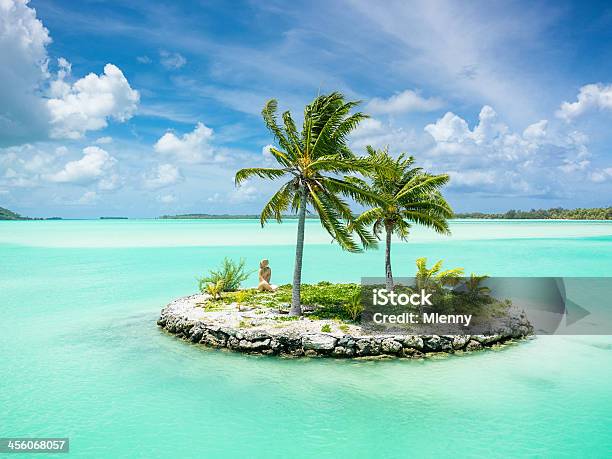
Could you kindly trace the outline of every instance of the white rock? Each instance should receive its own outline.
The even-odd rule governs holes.
[[[314,350],[331,350],[336,346],[337,339],[332,336],[323,334],[311,334],[303,336],[303,346],[305,350],[311,349]]]

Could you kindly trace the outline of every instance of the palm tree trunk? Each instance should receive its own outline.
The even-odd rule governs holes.
[[[385,225],[386,231],[386,238],[385,261],[386,283],[386,288],[388,291],[392,291],[394,287],[392,271],[391,260],[391,243],[392,229],[389,225]]]
[[[298,316],[302,314],[300,295],[301,287],[301,278],[304,238],[305,220],[307,203],[306,202],[306,189],[304,185],[300,191],[300,207],[298,217],[298,226],[295,261],[292,291],[292,301],[290,315],[294,316]]]

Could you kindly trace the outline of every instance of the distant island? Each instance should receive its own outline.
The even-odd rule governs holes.
[[[585,208],[567,209],[561,208],[539,209],[532,209],[528,211],[518,210],[510,210],[504,213],[485,213],[481,212],[455,213],[453,219],[508,219],[512,220],[527,219],[555,219],[578,220],[612,220],[612,207],[604,208]],[[190,214],[164,215],[157,218],[161,219],[260,219],[260,214],[220,214],[192,213]],[[0,220],[62,220],[62,217],[34,218],[24,216],[5,208],[0,207]],[[121,220],[128,219],[128,217],[116,216],[106,216],[98,218],[101,220]],[[282,216],[287,219],[296,219],[295,215]],[[317,215],[310,215],[305,218],[318,219]]]
[[[2,207],[0,207],[0,220],[30,220],[30,218],[21,216],[21,215]]]
[[[6,208],[0,207],[0,220],[22,221],[31,220],[62,220],[62,218],[60,217],[38,218],[34,218],[23,216]]]
[[[555,219],[578,220],[612,220],[612,206],[605,208],[585,208],[567,209],[561,208],[539,209],[531,209],[530,211],[510,210],[504,213],[483,213],[479,212],[465,213],[456,213],[453,218],[494,219]]]
[[[510,210],[504,213],[485,213],[481,212],[461,213],[455,213],[453,219],[556,219],[579,220],[612,220],[612,207],[605,208],[587,208],[567,209],[561,208],[539,209],[532,209],[528,211],[518,210]],[[260,214],[242,214],[238,215],[230,214],[220,214],[190,213],[192,214],[164,215],[158,219],[260,219]],[[289,219],[296,218],[295,215],[282,216]],[[319,219],[316,215],[307,216],[307,218]]]
[[[259,219],[261,215],[257,214],[203,214],[196,213],[192,214],[166,215],[159,217],[159,219]],[[298,216],[293,215],[282,216],[289,219],[296,218]],[[305,218],[313,218],[318,219],[318,216],[308,216]]]

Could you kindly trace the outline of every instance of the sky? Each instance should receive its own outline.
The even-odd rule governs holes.
[[[534,2],[358,1],[206,1],[0,0],[0,205],[28,216],[78,218],[105,216],[151,217],[181,213],[257,213],[279,184],[251,180],[236,189],[233,178],[238,168],[274,165],[267,148],[275,142],[260,118],[264,102],[275,97],[281,110],[291,110],[299,120],[303,107],[319,93],[340,91],[350,100],[361,100],[360,110],[370,115],[349,138],[354,153],[363,154],[366,145],[412,154],[425,170],[452,176],[444,194],[456,211],[500,211],[531,208],[609,206],[612,189],[612,8],[605,2]]]

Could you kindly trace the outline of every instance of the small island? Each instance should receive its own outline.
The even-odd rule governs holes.
[[[305,303],[302,316],[291,316],[287,315],[291,293],[291,285],[281,286],[276,292],[259,292],[254,288],[225,293],[215,300],[214,294],[200,293],[177,299],[163,309],[157,323],[162,329],[187,341],[215,348],[224,348],[242,353],[296,357],[375,358],[424,358],[442,354],[461,353],[496,347],[526,338],[534,332],[523,311],[509,306],[498,322],[499,326],[487,333],[471,335],[467,334],[450,335],[397,333],[380,333],[363,326],[359,320],[360,308],[351,303],[351,299],[360,288],[358,284],[334,284],[323,282],[314,285],[302,284]]]
[[[285,181],[262,209],[259,219],[262,226],[273,219],[280,223],[289,213],[298,219],[293,283],[278,287],[271,283],[272,271],[267,258],[260,261],[257,289],[241,289],[241,283],[250,278],[243,259],[238,263],[226,258],[219,269],[213,270],[199,280],[200,293],[177,299],[164,308],[157,322],[164,330],[195,343],[244,352],[273,355],[375,358],[390,356],[419,358],[430,354],[472,351],[529,336],[534,331],[525,314],[507,301],[494,298],[482,282],[487,276],[472,274],[465,276],[463,268],[442,269],[442,259],[428,267],[426,258],[417,258],[415,283],[407,284],[394,279],[391,260],[393,235],[406,242],[415,223],[441,234],[450,234],[449,220],[454,212],[441,192],[450,179],[449,174],[433,174],[416,165],[414,156],[366,146],[366,155],[358,156],[349,149],[347,137],[367,115],[352,110],[359,102],[346,101],[341,93],[334,92],[318,96],[304,108],[303,129],[298,129],[288,112],[282,113],[283,125],[279,124],[277,100],[268,100],[261,113],[278,146],[268,149],[276,167],[249,167],[238,170],[234,177],[237,186],[254,177],[275,181],[281,178]],[[307,215],[317,219],[332,239],[344,250],[355,253],[377,248],[380,240],[384,245],[384,278],[365,284],[302,283],[302,269]],[[413,298],[421,296],[421,304],[394,304],[383,316],[396,318],[390,327],[379,324],[374,318],[384,310],[367,309],[369,299],[375,304],[374,289]],[[430,308],[427,312],[443,319],[433,328],[418,328],[416,316],[425,318],[424,307]],[[469,324],[474,312],[481,319],[475,328],[448,328],[449,323],[456,325],[459,320],[450,320],[451,314]],[[398,329],[398,317],[407,315],[411,321]],[[366,208],[356,215],[351,208],[353,201]],[[211,218],[205,215],[190,214],[173,218]]]

